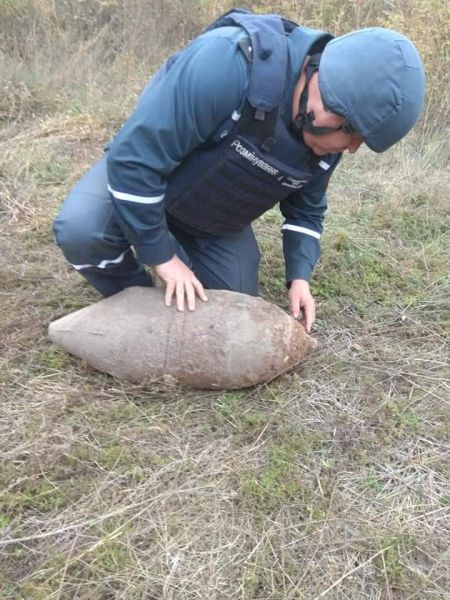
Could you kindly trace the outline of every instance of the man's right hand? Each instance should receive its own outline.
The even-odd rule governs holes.
[[[154,269],[157,276],[162,279],[166,286],[165,297],[165,305],[170,307],[174,293],[176,297],[177,311],[184,311],[185,299],[187,300],[187,306],[190,311],[195,310],[195,300],[196,294],[202,301],[207,301],[208,299],[202,285],[190,268],[175,255],[173,258],[166,262],[158,265],[154,265]]]

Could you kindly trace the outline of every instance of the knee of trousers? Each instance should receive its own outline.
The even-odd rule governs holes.
[[[75,222],[77,221],[57,216],[53,223],[53,230],[55,242],[58,247],[60,247],[63,252],[70,255],[79,248],[85,246],[86,239],[90,237],[85,228],[84,230],[79,226],[82,224]]]
[[[87,219],[77,216],[72,218],[57,216],[53,224],[53,231],[56,245],[61,249],[69,262],[74,263],[80,263],[91,262],[96,258],[105,258],[106,245],[101,232],[90,225]]]

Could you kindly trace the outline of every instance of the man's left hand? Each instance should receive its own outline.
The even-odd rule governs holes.
[[[313,296],[311,295],[309,283],[307,281],[298,279],[291,282],[288,296],[292,315],[297,319],[301,314],[302,316],[300,322],[304,327],[307,333],[309,334],[315,319],[315,302]]]

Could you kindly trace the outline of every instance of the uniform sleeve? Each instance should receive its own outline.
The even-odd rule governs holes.
[[[331,155],[321,160],[313,179],[299,191],[290,195],[280,203],[280,208],[285,220],[282,226],[283,240],[283,248],[286,272],[286,280],[288,284],[295,279],[310,280],[312,272],[320,256],[320,240],[323,230],[323,224],[327,203],[326,192],[329,180],[340,159],[341,155]]]
[[[185,157],[212,135],[218,127],[240,104],[244,96],[247,83],[247,65],[245,59],[231,39],[220,37],[198,38],[172,61],[163,66],[142,94],[136,109],[111,143],[107,156],[108,187],[123,233],[134,247],[138,257],[143,264],[160,264],[173,258],[175,246],[173,238],[167,228],[164,209],[164,197],[167,185],[167,179]]]

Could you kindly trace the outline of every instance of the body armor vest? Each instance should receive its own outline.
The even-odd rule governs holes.
[[[299,136],[291,131],[282,117],[281,110],[285,90],[288,58],[287,36],[297,25],[275,15],[259,16],[243,11],[231,11],[212,24],[208,30],[229,25],[240,25],[248,35],[240,45],[250,64],[250,76],[247,97],[241,115],[234,114],[231,120],[231,128],[213,139],[191,153],[169,178],[165,200],[167,215],[182,227],[195,232],[223,236],[237,232],[312,179],[316,171],[320,170],[319,159],[309,152],[302,163],[298,157],[305,156],[305,147]],[[330,40],[331,36],[318,32],[314,43],[315,51]],[[167,62],[164,68],[169,69],[177,54]]]

